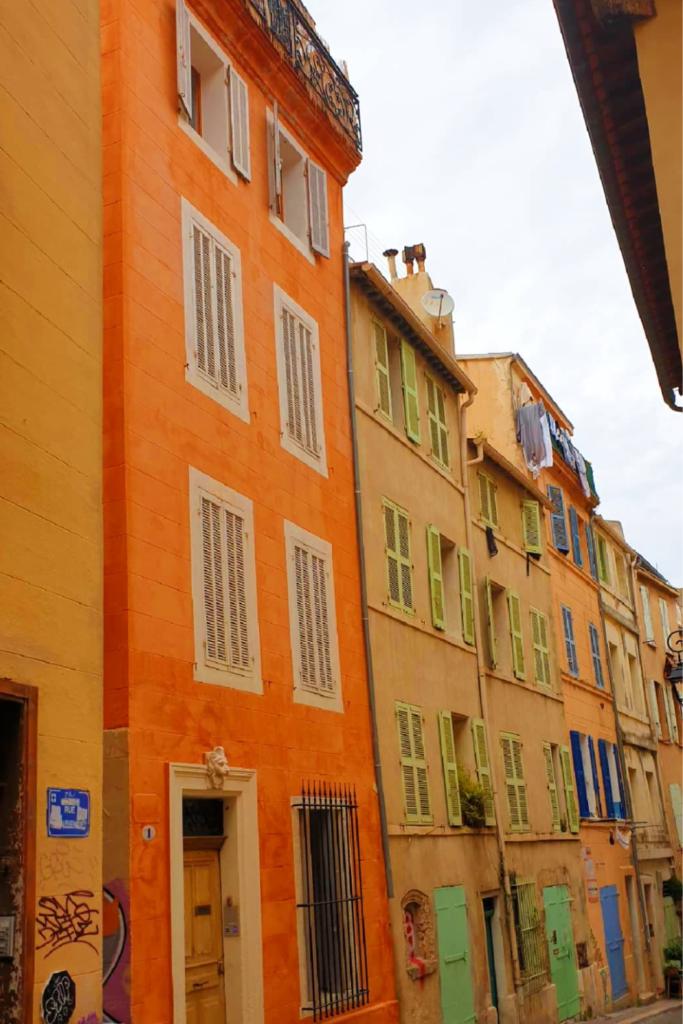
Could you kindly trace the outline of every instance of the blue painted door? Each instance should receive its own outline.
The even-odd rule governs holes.
[[[621,930],[619,911],[619,898],[617,889],[614,884],[600,888],[600,898],[605,942],[611,982],[612,997],[613,1001],[626,993],[628,987],[626,979],[623,950],[624,940]]]

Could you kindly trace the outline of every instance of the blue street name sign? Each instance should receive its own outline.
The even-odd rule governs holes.
[[[49,837],[70,838],[79,838],[88,836],[90,829],[90,795],[88,791],[56,788],[47,788],[47,833]]]

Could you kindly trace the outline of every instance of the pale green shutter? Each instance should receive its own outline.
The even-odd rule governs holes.
[[[547,785],[550,799],[553,831],[559,831],[561,826],[559,801],[558,796],[552,752],[552,746],[544,741],[543,746],[545,761]]]
[[[471,645],[475,644],[474,623],[474,614],[472,560],[469,551],[461,547],[458,552],[461,606],[463,641]]]
[[[445,790],[449,824],[453,826],[462,825],[461,803],[460,798],[452,719],[451,712],[441,710],[438,714],[439,729],[444,778]]]
[[[439,427],[437,415],[436,400],[436,386],[433,380],[430,376],[426,376],[427,406],[428,421],[430,441],[432,454],[440,461],[440,444]]]
[[[472,719],[472,726],[473,744],[478,781],[484,792],[484,799],[485,821],[486,825],[495,825],[495,813],[490,765],[486,736],[485,723],[480,719]]]
[[[428,772],[426,764],[421,711],[420,707],[410,706],[410,713],[411,731],[416,773],[418,812],[421,823],[431,823],[432,819],[428,780]]]
[[[665,684],[663,690],[664,704],[669,734],[669,737],[673,742],[678,743],[679,736],[675,705],[671,692]]]
[[[486,523],[490,523],[491,515],[489,504],[489,495],[488,478],[479,472],[478,477],[480,504],[480,513],[481,519]]]
[[[397,508],[398,548],[400,567],[401,601],[403,609],[407,611],[413,611],[412,580],[412,566],[410,554],[410,523],[407,513]]]
[[[412,593],[412,565],[410,555],[410,522],[406,512],[385,499],[383,505],[385,532],[385,553],[387,561],[387,579],[389,603],[409,612],[413,612]]]
[[[609,571],[607,549],[606,540],[601,536],[596,537],[597,568],[599,580],[604,583],[609,583]]]
[[[536,501],[532,500],[524,500],[522,505],[523,541],[524,551],[534,554],[542,554],[542,549],[540,504]]]
[[[379,322],[372,320],[375,344],[375,361],[378,403],[378,410],[391,420],[392,414],[391,395],[387,337],[385,329]]]
[[[527,831],[529,826],[526,787],[524,778],[521,748],[521,742],[517,736],[512,734],[501,734],[506,791],[510,817],[510,831]]]
[[[422,730],[421,708],[396,701],[396,711],[398,730],[401,769],[406,823],[428,823],[432,822],[428,785],[427,771]]]
[[[484,581],[484,586],[487,621],[487,632],[490,662],[493,669],[497,664],[497,645],[491,581],[487,576]]]
[[[579,817],[575,794],[570,751],[565,745],[560,748],[560,759],[562,771],[563,783],[569,828],[572,833],[578,833],[579,829]]]
[[[401,361],[402,383],[404,403],[405,427],[407,436],[414,442],[419,443],[420,439],[419,416],[419,406],[417,388],[417,376],[415,354],[414,350],[407,341],[401,340]]]
[[[427,534],[428,566],[432,617],[432,622],[435,628],[442,630],[445,628],[444,599],[444,591],[442,565],[440,532],[432,525],[427,525]]]
[[[391,604],[401,606],[401,593],[398,542],[397,512],[394,506],[385,502],[383,507],[385,530],[385,551],[387,562],[388,597]]]
[[[532,642],[534,654],[535,681],[540,685],[550,686],[550,665],[547,630],[547,620],[546,615],[532,608],[530,613],[532,628]]]
[[[440,462],[447,468],[450,463],[449,457],[448,436],[448,430],[446,420],[444,391],[437,386],[436,389],[436,406],[440,444]]]
[[[525,668],[523,639],[519,596],[513,591],[507,590],[507,598],[511,641],[513,672],[516,678],[525,679]]]

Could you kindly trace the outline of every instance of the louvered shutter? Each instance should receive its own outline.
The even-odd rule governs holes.
[[[601,768],[605,798],[605,812],[607,818],[612,819],[616,817],[613,797],[611,777],[608,755],[608,751],[607,742],[603,739],[598,739],[598,751]]]
[[[446,420],[444,391],[437,386],[436,389],[436,405],[440,444],[440,461],[444,466],[449,467],[448,432]]]
[[[599,580],[604,583],[609,583],[609,571],[607,549],[606,543],[603,537],[598,536],[596,548],[597,560],[597,572]]]
[[[521,830],[528,830],[529,824],[526,786],[524,776],[522,753],[522,742],[516,737],[512,742],[512,749],[517,791]]]
[[[214,346],[214,312],[212,277],[212,238],[195,222],[192,227],[193,263],[195,351],[198,370],[214,381],[216,380],[216,366]]]
[[[391,420],[392,413],[387,336],[385,328],[376,321],[372,321],[375,347],[375,361],[378,402],[378,409]]]
[[[487,633],[490,663],[492,668],[497,667],[497,643],[493,602],[492,586],[490,578],[486,577],[484,581],[484,587],[487,623]]]
[[[599,638],[597,629],[593,624],[589,624],[589,631],[591,651],[595,680],[598,687],[604,689],[605,686],[601,661]]]
[[[640,591],[643,614],[645,640],[649,642],[654,639],[654,634],[648,588],[641,584],[639,588]]]
[[[396,708],[403,793],[404,797],[405,819],[407,823],[418,823],[420,819],[419,814],[415,760],[413,752],[412,735],[409,704],[397,703]]]
[[[304,434],[303,444],[306,450],[315,455],[319,455],[316,391],[314,364],[314,346],[311,330],[300,320],[298,324],[299,340],[299,348],[301,363],[302,399]]]
[[[438,460],[440,456],[440,442],[436,406],[436,387],[434,382],[431,377],[427,376],[426,379],[427,404],[431,450]]]
[[[282,342],[284,361],[287,411],[286,428],[289,437],[308,452],[317,457],[320,453],[317,390],[315,366],[317,356],[312,333],[307,324],[284,306],[282,312]]]
[[[485,722],[480,719],[473,719],[471,724],[476,770],[479,783],[484,792],[485,822],[487,826],[495,824],[495,813],[490,764],[486,735]]]
[[[591,769],[595,802],[595,812],[598,817],[602,817],[602,808],[600,787],[595,752],[593,737],[589,736],[587,737]]]
[[[568,667],[570,673],[575,676],[579,676],[579,671],[575,640],[573,628],[573,620],[571,610],[565,606],[561,606]]]
[[[401,510],[397,510],[398,539],[398,549],[400,561],[401,602],[404,610],[413,610],[412,586],[412,566],[410,558],[410,526],[407,514]]]
[[[683,804],[681,788],[679,784],[673,783],[669,785],[669,791],[673,815],[675,819],[679,842],[679,846],[683,847]]]
[[[387,562],[388,586],[388,596],[391,604],[401,605],[400,565],[399,561],[398,544],[397,513],[394,507],[388,504],[383,505],[385,529],[385,551]]]
[[[659,603],[660,616],[663,635],[663,642],[665,645],[670,633],[670,625],[669,620],[668,607],[664,599],[660,598]]]
[[[313,691],[317,691],[316,680],[315,644],[311,586],[312,588],[310,557],[309,552],[300,545],[294,545],[295,587],[298,630],[299,661],[301,677],[300,681],[303,688]]]
[[[418,807],[421,821],[427,823],[432,821],[428,781],[428,776],[424,745],[421,708],[411,706],[410,714],[413,748],[416,766]]]
[[[676,711],[674,703],[674,699],[669,689],[665,686],[663,689],[664,704],[669,734],[669,737],[673,742],[678,743],[679,738],[678,725],[676,715]]]
[[[585,777],[585,772],[581,744],[581,733],[574,731],[570,731],[570,738],[575,779],[576,779],[576,790],[578,798],[579,812],[581,818],[586,818],[590,816]]]
[[[526,552],[533,554],[542,554],[541,523],[540,505],[537,501],[531,500],[523,500],[522,505],[523,545]]]
[[[524,831],[529,827],[527,805],[526,788],[524,779],[521,749],[521,744],[518,738],[508,734],[504,734],[501,739],[506,790],[510,820],[510,831]]]
[[[545,762],[546,778],[551,808],[552,824],[553,831],[560,831],[561,825],[561,821],[559,801],[555,776],[555,772],[551,744],[544,742],[543,747]]]
[[[187,8],[183,0],[176,0],[176,36],[177,58],[177,91],[182,109],[188,118],[192,119],[192,82],[189,15]]]
[[[439,532],[433,525],[428,525],[427,530],[427,545],[429,582],[431,603],[432,621],[434,627],[441,630],[445,629],[444,598],[444,589],[441,550],[441,540]]]
[[[660,739],[663,735],[657,699],[656,686],[656,682],[649,679],[647,689],[650,712],[650,716],[654,727],[656,738]]]
[[[273,106],[272,119],[268,126],[267,139],[268,161],[269,203],[272,213],[281,218],[282,214],[282,177],[280,143],[280,134],[277,102]]]
[[[319,693],[332,695],[336,690],[332,664],[329,607],[329,574],[326,560],[315,553],[310,552],[311,566],[313,610],[313,619],[315,635],[316,663],[316,682]]]
[[[220,505],[203,496],[201,500],[202,543],[202,570],[204,601],[204,622],[205,654],[207,661],[215,662],[225,666],[228,662],[226,638],[224,547],[223,543]]]
[[[417,390],[417,376],[415,354],[414,350],[407,341],[401,340],[401,362],[402,384],[404,404],[405,430],[407,435],[412,441],[419,443],[420,439],[419,416],[419,406]]]
[[[585,529],[586,543],[587,547],[591,576],[597,581],[598,576],[594,538],[592,529],[589,523],[585,523]]]
[[[239,389],[235,336],[233,289],[234,273],[230,254],[214,241],[216,313],[215,317],[217,358],[217,378],[221,387],[232,394],[237,396]]]
[[[250,161],[250,141],[248,96],[247,85],[231,65],[229,72],[231,141],[232,162],[235,168],[245,179],[250,180],[251,176]]]
[[[251,661],[249,645],[247,607],[245,553],[245,526],[243,518],[226,508],[224,513],[226,544],[226,592],[230,638],[230,662],[233,667],[243,669],[249,668]]]
[[[329,238],[328,215],[327,186],[327,177],[325,171],[311,160],[307,159],[307,175],[310,235],[311,246],[317,253],[329,258]]]
[[[478,477],[480,504],[480,512],[482,520],[487,523],[491,523],[490,495],[488,478],[480,473]]]
[[[569,552],[569,543],[566,524],[563,495],[560,488],[551,484],[548,488],[548,496],[552,504],[551,523],[551,528],[553,539],[553,543],[557,550],[565,554]]]
[[[534,657],[535,681],[541,685],[550,685],[550,666],[547,631],[547,618],[535,609],[531,609],[530,613],[532,628],[532,637]]]
[[[572,833],[578,833],[579,829],[579,816],[576,801],[570,754],[569,749],[565,746],[560,747],[560,760],[562,771],[563,783],[569,828]]]
[[[519,596],[514,592],[508,589],[507,594],[508,612],[511,641],[513,672],[516,678],[525,679],[525,666],[521,614]]]
[[[577,566],[583,567],[583,557],[581,549],[579,526],[579,521],[577,513],[574,507],[569,506],[569,516],[571,535],[573,560]]]
[[[439,711],[438,718],[445,789],[449,825],[458,826],[462,824],[461,804],[459,791],[458,776],[453,728],[451,713],[447,711]]]
[[[474,621],[473,585],[472,561],[470,553],[466,548],[459,548],[458,555],[462,624],[464,642],[471,645],[475,644]]]

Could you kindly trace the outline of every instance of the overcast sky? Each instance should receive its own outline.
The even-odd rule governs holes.
[[[365,158],[346,188],[346,222],[368,224],[370,258],[384,268],[382,249],[424,241],[427,248],[427,267],[436,286],[446,287],[455,299],[456,352],[518,351],[574,424],[574,443],[593,463],[603,516],[621,520],[628,540],[676,585],[683,584],[681,433],[683,417],[665,407],[613,231],[551,0],[500,0],[487,4],[461,0],[343,0],[307,0],[307,5],[334,57],[348,61],[350,78],[360,96]],[[365,255],[360,231],[353,231],[353,256]]]

